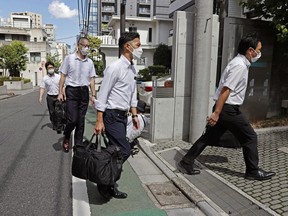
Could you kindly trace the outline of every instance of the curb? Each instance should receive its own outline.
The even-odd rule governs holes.
[[[175,186],[179,188],[183,194],[199,208],[202,212],[208,216],[227,215],[224,211],[211,200],[207,197],[200,191],[180,173],[175,174],[171,169],[170,169],[156,156],[154,152],[152,152],[149,146],[151,143],[147,140],[140,138],[139,147],[147,156],[163,173]]]

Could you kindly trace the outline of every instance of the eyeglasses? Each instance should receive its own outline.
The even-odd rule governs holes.
[[[80,43],[80,45],[84,47],[88,47],[89,49],[90,45],[86,44],[84,44]]]

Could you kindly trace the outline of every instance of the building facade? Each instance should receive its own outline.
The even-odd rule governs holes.
[[[173,27],[173,20],[169,18],[169,8],[170,0],[141,0],[137,1],[131,0],[126,0],[126,14],[125,31],[134,32],[139,32],[143,50],[142,58],[136,61],[136,70],[140,70],[146,68],[151,65],[153,65],[153,54],[160,43],[167,44],[168,42],[169,32]],[[118,40],[120,36],[120,12],[121,0],[101,0],[101,26],[102,36],[99,37],[102,39],[101,50],[105,55],[107,66],[118,58],[119,51],[118,48]]]
[[[46,73],[45,66],[46,59],[48,54],[57,56],[58,60],[63,61],[65,56],[68,52],[68,47],[65,43],[55,42],[55,29],[53,24],[46,24],[43,28],[42,21],[42,15],[29,12],[15,12],[10,14],[10,18],[6,19],[1,19],[0,28],[0,46],[10,43],[15,40],[23,42],[28,49],[27,57],[28,61],[27,63],[27,67],[25,71],[20,72],[21,77],[25,78],[30,79],[34,86],[39,85],[42,79]]]

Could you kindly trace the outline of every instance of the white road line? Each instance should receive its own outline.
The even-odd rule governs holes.
[[[88,193],[86,184],[86,180],[83,180],[72,176],[72,201],[73,216],[91,216],[91,214],[89,202]],[[74,129],[72,133],[71,132],[72,142],[72,146],[74,146]],[[72,153],[72,158],[73,156],[73,151]]]
[[[89,201],[88,197],[86,184],[86,180],[84,180],[77,178],[73,176],[72,179],[72,187],[73,205],[72,203],[73,209],[73,216],[89,216],[91,215]]]

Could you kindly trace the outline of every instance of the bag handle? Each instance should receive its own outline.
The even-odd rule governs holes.
[[[101,133],[101,135],[100,137],[100,135],[97,134],[97,135],[93,133],[93,134],[90,140],[89,139],[89,144],[84,148],[87,150],[89,149],[91,145],[93,140],[95,137],[96,135],[96,143],[95,143],[97,147],[96,151],[99,152],[101,152],[102,139],[100,138],[102,137],[106,147],[110,146],[109,145],[109,142],[107,137],[105,133]]]
[[[91,140],[90,138],[88,145],[84,148],[87,150],[89,149],[95,136],[96,136],[96,144],[98,147],[98,140],[96,134],[93,133],[92,138],[91,136]]]

